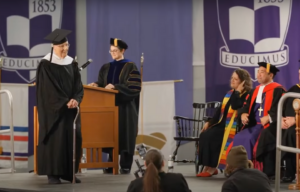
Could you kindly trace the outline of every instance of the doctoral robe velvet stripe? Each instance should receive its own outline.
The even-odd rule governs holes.
[[[98,80],[96,83],[100,87],[104,87],[110,83],[114,85],[115,89],[119,91],[116,97],[115,103],[119,110],[119,153],[125,151],[133,155],[135,148],[135,143],[138,130],[139,101],[139,97],[141,89],[141,80],[140,73],[137,68],[134,62],[127,59],[125,59],[118,61],[113,61],[109,63],[104,64],[99,71]],[[106,152],[110,151],[103,147],[102,151]]]

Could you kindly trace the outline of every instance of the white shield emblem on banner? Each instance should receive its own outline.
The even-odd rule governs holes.
[[[24,12],[20,11],[20,13],[13,15],[6,15],[6,25],[2,28],[0,35],[0,55],[2,58],[2,70],[15,72],[26,83],[30,83],[34,81],[36,77],[36,70],[40,60],[48,53],[50,52],[51,47],[51,43],[47,42],[41,37],[36,37],[30,33],[35,32],[36,35],[40,26],[41,31],[49,33],[61,26],[62,12],[62,0],[50,0],[46,1],[28,0],[28,11]],[[3,6],[12,6],[12,3],[5,2]],[[44,27],[46,22],[50,27]]]
[[[289,61],[289,47],[284,43],[288,32],[290,20],[292,4],[292,0],[238,0],[227,0],[225,1],[217,0],[217,9],[219,29],[225,46],[220,47],[219,56],[221,65],[230,68],[256,68],[258,62],[266,62],[281,67],[287,65]],[[253,76],[251,80],[256,81]]]

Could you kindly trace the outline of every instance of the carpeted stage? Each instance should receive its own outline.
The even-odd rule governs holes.
[[[33,173],[24,173],[4,174],[0,174],[0,192],[28,192],[30,191],[35,192],[39,191],[40,192],[126,192],[128,186],[130,181],[134,179],[134,174],[126,175],[111,175],[103,174],[102,170],[88,170],[88,172],[84,174],[77,174],[78,178],[83,182],[79,184],[72,184],[68,182],[63,181],[63,184],[57,185],[51,185],[47,184],[47,178],[44,176],[38,176]],[[190,189],[194,192],[221,192],[221,188],[225,178],[221,173],[213,177],[204,179],[195,177],[193,165],[176,165],[174,172],[178,172],[182,173],[185,177],[189,185]],[[281,184],[281,192],[285,192],[290,191],[287,184]],[[135,167],[133,170],[136,171]]]

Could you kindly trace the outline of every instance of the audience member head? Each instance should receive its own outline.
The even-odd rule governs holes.
[[[159,192],[160,190],[160,180],[159,173],[162,169],[164,165],[163,156],[158,150],[155,150],[153,149],[148,151],[145,157],[145,161],[146,171],[143,180],[143,192]]]
[[[225,169],[225,173],[229,175],[234,171],[238,169],[242,169],[253,168],[253,164],[248,158],[246,149],[241,145],[233,147],[232,148],[228,154],[227,157],[226,161],[227,165]]]
[[[279,70],[273,65],[269,63],[263,62],[258,62],[259,68],[257,72],[257,80],[260,84],[264,85],[269,83],[273,81],[274,77],[275,77],[277,72],[279,72]]]
[[[235,70],[232,75],[231,78],[230,84],[231,88],[236,89],[237,89],[240,84],[244,81],[245,81],[243,86],[244,88],[243,92],[244,91],[245,91],[249,92],[252,88],[252,84],[251,77],[248,71],[240,68],[239,68]]]
[[[115,38],[111,38],[110,41],[110,51],[109,51],[111,55],[114,60],[119,60],[124,59],[124,55],[123,57],[125,51],[128,47],[128,45],[123,41],[119,39]]]

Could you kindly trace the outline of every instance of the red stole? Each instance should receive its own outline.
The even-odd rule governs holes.
[[[263,93],[266,93],[265,99],[264,110],[264,116],[266,116],[268,115],[268,111],[270,110],[273,99],[273,95],[274,89],[281,86],[282,87],[280,84],[276,83],[272,83],[268,85],[272,85],[271,84],[273,85],[271,89],[271,86],[267,88],[268,84],[264,89]],[[263,163],[256,160],[256,154],[257,150],[258,142],[260,138],[260,133],[256,141],[255,145],[253,149],[253,160],[254,168],[259,169],[257,170],[263,171]],[[269,123],[267,123],[264,127],[265,130],[269,125]],[[259,89],[254,90],[257,92],[258,90]],[[271,119],[274,121],[277,121],[273,119]],[[257,96],[257,93],[256,94]]]
[[[267,85],[266,85],[263,91],[264,94],[265,92],[265,102],[263,108],[263,115],[266,116],[268,115],[268,111],[271,109],[271,105],[273,100],[273,93],[275,88],[283,86],[277,83],[273,82]],[[248,114],[250,114],[252,107],[256,100],[256,99],[259,89],[260,86],[257,86],[253,93],[251,100],[249,109]],[[269,125],[269,123],[265,125],[264,128],[267,128]],[[244,129],[245,125],[244,127],[241,129]]]

